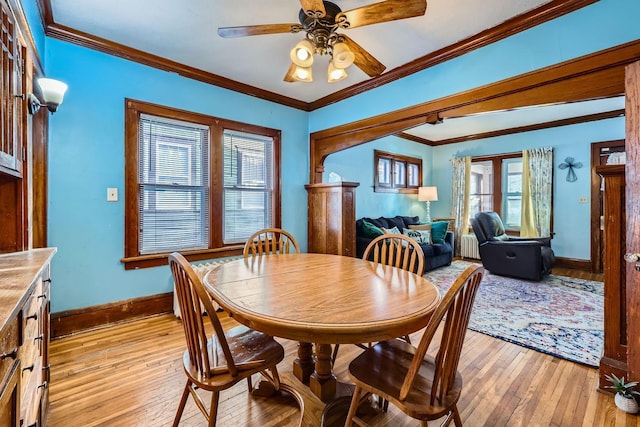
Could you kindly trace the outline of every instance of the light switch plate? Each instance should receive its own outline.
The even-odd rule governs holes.
[[[107,188],[107,201],[113,202],[118,201],[118,188]]]

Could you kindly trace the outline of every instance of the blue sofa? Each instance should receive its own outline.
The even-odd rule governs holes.
[[[356,256],[362,258],[364,251],[367,246],[374,238],[366,236],[363,230],[363,219],[377,227],[390,229],[395,226],[401,231],[411,225],[420,224],[418,216],[411,217],[405,216],[396,216],[392,218],[381,217],[377,218],[361,218],[356,221]],[[454,235],[453,231],[447,231],[446,235],[444,239],[444,243],[422,244],[420,245],[424,253],[425,261],[425,268],[423,273],[442,266],[450,265],[453,259]]]

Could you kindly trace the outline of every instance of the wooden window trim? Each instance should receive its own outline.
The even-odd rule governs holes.
[[[511,153],[496,155],[492,155],[472,157],[472,163],[486,161],[491,161],[493,169],[493,208],[501,218],[503,217],[502,210],[502,166],[503,160],[517,158],[522,158],[522,152],[517,152],[515,153]],[[506,233],[509,235],[519,236],[520,234],[519,230],[505,228]],[[496,189],[500,189],[499,193]]]
[[[243,244],[222,244],[222,202],[224,182],[223,167],[216,167],[216,159],[223,159],[223,151],[222,137],[224,129],[263,135],[273,137],[273,164],[274,168],[273,197],[273,227],[281,227],[281,130],[263,127],[191,112],[130,99],[125,99],[125,218],[124,256],[121,260],[127,270],[167,265],[168,252],[149,255],[140,255],[138,236],[138,153],[138,124],[141,113],[155,116],[207,125],[210,127],[210,182],[211,194],[209,199],[210,219],[210,240],[208,249],[180,252],[191,261],[242,255]]]
[[[384,192],[410,194],[418,194],[418,188],[422,186],[423,180],[423,176],[422,159],[414,157],[387,152],[379,150],[374,150],[374,192]],[[400,187],[396,186],[392,171],[389,185],[379,182],[378,165],[380,159],[389,159],[392,166],[394,162],[401,162],[405,163],[405,185]],[[418,167],[418,186],[412,186],[409,185],[408,173],[410,164],[417,165]]]

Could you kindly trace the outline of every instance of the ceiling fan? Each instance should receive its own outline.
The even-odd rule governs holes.
[[[284,78],[288,82],[299,81],[312,82],[312,66],[314,54],[331,56],[328,73],[328,82],[339,81],[347,77],[345,69],[354,64],[372,78],[379,75],[387,68],[363,48],[346,35],[336,31],[424,15],[427,5],[426,0],[387,0],[345,11],[332,2],[319,0],[300,0],[299,23],[254,25],[250,26],[223,27],[218,29],[218,34],[224,38],[231,38],[257,35],[306,32],[306,37],[291,50],[290,55],[292,62]]]

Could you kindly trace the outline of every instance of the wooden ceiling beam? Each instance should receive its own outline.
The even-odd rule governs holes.
[[[315,132],[310,135],[310,183],[314,184],[322,182],[323,162],[329,154],[409,129],[437,113],[441,118],[460,116],[487,111],[498,111],[513,108],[601,98],[624,94],[624,66],[640,59],[640,40],[631,42],[508,79],[474,89],[385,114]]]

